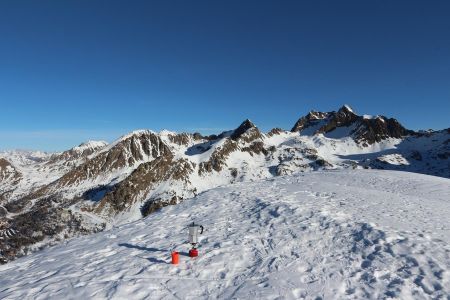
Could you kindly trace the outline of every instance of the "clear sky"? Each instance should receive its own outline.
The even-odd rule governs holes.
[[[60,0],[5,0],[0,2],[0,149],[26,149],[59,150],[71,147],[89,139],[104,139],[110,141],[133,129],[148,128],[158,131],[164,129],[210,134],[237,127],[244,119],[249,118],[264,131],[278,126],[289,130],[297,119],[312,109],[324,111],[336,110],[344,103],[349,104],[359,113],[394,117],[410,129],[440,129],[450,127],[450,1],[252,1],[248,0],[206,1]]]

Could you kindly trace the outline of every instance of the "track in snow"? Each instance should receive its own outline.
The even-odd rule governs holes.
[[[69,298],[145,298],[164,299],[223,298],[250,298],[323,299],[336,298],[349,299],[397,297],[403,299],[438,298],[449,299],[450,291],[450,191],[448,179],[401,172],[357,170],[353,171],[320,172],[288,177],[283,177],[252,183],[242,183],[214,189],[176,206],[166,208],[142,220],[115,228],[110,231],[72,240],[66,244],[45,250],[0,267],[0,298]],[[188,249],[186,226],[194,220],[206,228],[200,244],[200,257],[192,260],[185,255]],[[169,265],[170,251],[173,247],[182,252],[181,263],[177,266]]]

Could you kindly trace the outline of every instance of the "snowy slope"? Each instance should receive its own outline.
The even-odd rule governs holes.
[[[286,299],[350,299],[394,297],[400,299],[449,299],[450,293],[450,179],[403,172],[366,170],[341,170],[337,171],[325,171],[273,178],[251,183],[239,183],[209,190],[178,205],[166,207],[144,219],[89,236],[70,240],[64,244],[16,260],[0,267],[0,298],[5,299],[105,299],[206,299],[263,299],[274,299],[280,297]],[[200,257],[192,260],[184,255],[188,251],[186,226],[193,221],[203,224],[206,230],[200,243]],[[179,266],[169,264],[170,250],[174,248],[183,253]]]
[[[54,153],[51,153],[40,151],[18,150],[11,150],[7,151],[0,151],[0,156],[5,158],[11,162],[15,165],[28,165],[48,160]]]
[[[111,143],[90,141],[63,152],[51,155],[44,153],[0,152],[0,221],[18,233],[14,236],[0,241],[0,263],[4,263],[47,244],[52,244],[66,238],[98,231],[137,220],[164,206],[178,204],[210,189],[237,182],[248,182],[311,171],[370,168],[414,172],[450,178],[450,129],[438,131],[416,132],[406,129],[395,119],[379,116],[371,118],[366,115],[360,116],[347,106],[343,106],[336,112],[312,112],[299,119],[291,131],[275,128],[265,135],[248,119],[235,129],[215,135],[203,136],[198,133],[177,133],[164,130],[158,133],[150,130],[137,130],[123,136]]]
[[[50,183],[58,179],[74,167],[78,165],[88,158],[88,157],[104,147],[108,144],[103,141],[88,141],[61,153],[50,153],[38,151],[29,151],[17,150],[0,152],[0,159],[3,158],[7,160],[20,172],[23,177],[17,186],[14,187],[14,192],[9,198],[18,198],[37,188]],[[0,183],[0,191],[12,188],[7,186],[5,187]]]

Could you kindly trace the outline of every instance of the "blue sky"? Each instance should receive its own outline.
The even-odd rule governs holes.
[[[176,131],[198,131],[209,134],[236,127],[248,117],[264,130],[276,127],[290,129],[297,119],[312,109],[324,111],[336,110],[346,102],[361,114],[382,114],[396,118],[410,129],[447,128],[450,124],[450,1],[153,1],[101,1],[93,0],[61,1],[18,1],[0,1],[0,149],[27,149],[60,150],[71,147],[89,139],[104,139],[110,141],[131,130],[145,128],[158,131],[165,128]]]

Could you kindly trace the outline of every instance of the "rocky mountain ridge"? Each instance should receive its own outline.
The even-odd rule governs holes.
[[[370,145],[388,138],[401,138],[405,136],[415,134],[413,130],[408,130],[401,125],[396,119],[379,116],[374,117],[365,115],[361,116],[357,115],[348,105],[344,105],[336,112],[331,112],[327,113],[311,111],[307,116],[301,118],[290,131],[295,132],[301,132],[309,128],[311,135],[320,134],[327,134],[339,128],[351,127],[350,135],[360,144],[366,145]]]
[[[177,133],[166,131],[158,133],[148,130],[135,131],[122,137],[108,145],[104,142],[90,142],[58,154],[47,156],[36,162],[23,164],[16,158],[10,160],[11,154],[0,154],[0,220],[14,228],[16,235],[0,240],[0,256],[6,261],[26,252],[71,236],[98,231],[113,225],[132,221],[147,215],[164,206],[176,204],[211,188],[236,182],[257,180],[270,177],[317,170],[343,168],[371,168],[410,171],[450,178],[450,167],[448,158],[450,154],[450,130],[421,133],[406,129],[395,119],[378,116],[357,115],[350,107],[345,105],[336,112],[311,112],[298,120],[290,132],[276,127],[265,135],[248,119],[235,129],[217,135],[203,136],[198,133]]]

